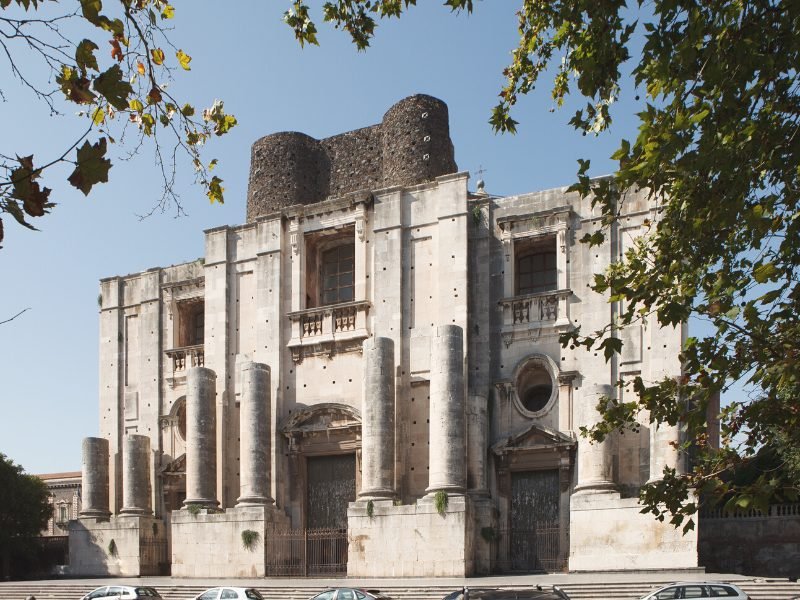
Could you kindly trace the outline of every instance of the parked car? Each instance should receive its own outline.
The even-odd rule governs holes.
[[[314,596],[309,600],[391,600],[389,596],[376,589],[346,588],[330,588]]]
[[[750,597],[734,584],[721,582],[704,582],[679,582],[673,583],[655,590],[643,596],[640,600],[666,600],[715,597],[720,598],[727,598],[733,600],[750,600]]]
[[[449,594],[442,599],[444,600],[570,600],[569,596],[562,590],[555,585],[550,589],[546,589],[539,585],[529,588],[516,589],[496,588],[478,588],[464,587]]]
[[[218,587],[209,589],[196,596],[194,600],[264,600],[259,591],[254,588],[232,587]]]
[[[84,596],[81,600],[101,600],[105,599],[122,600],[145,600],[160,599],[161,597],[159,593],[155,588],[143,586],[114,585],[98,587]]]

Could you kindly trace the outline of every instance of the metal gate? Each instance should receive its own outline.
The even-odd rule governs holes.
[[[560,544],[561,530],[558,522],[538,522],[535,529],[510,529],[500,530],[493,543],[495,560],[493,570],[498,573],[529,572],[560,572],[566,569],[566,558],[561,552]]]
[[[540,471],[516,472],[511,474],[511,496],[509,526],[506,530],[501,530],[496,540],[495,570],[499,572],[552,572],[564,570],[567,558],[561,550],[559,470],[538,470]]]
[[[171,561],[168,555],[167,539],[151,538],[144,538],[140,540],[139,550],[140,562],[140,575],[156,575],[161,576],[170,574]]]
[[[329,529],[267,530],[265,538],[266,568],[266,577],[309,577],[346,575],[347,571],[348,542],[346,529]]]
[[[347,505],[356,499],[355,475],[356,469],[355,453],[339,455],[308,457],[306,464],[307,469],[306,526],[310,529],[347,529]]]

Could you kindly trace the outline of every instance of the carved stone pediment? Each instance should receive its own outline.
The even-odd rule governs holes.
[[[167,475],[185,475],[186,471],[186,454],[181,455],[166,465],[162,470],[162,474]]]
[[[361,416],[358,410],[348,405],[333,403],[323,403],[299,409],[284,421],[280,429],[287,439],[289,454],[306,453],[333,453],[360,448],[361,430]]]
[[[549,449],[563,449],[568,450],[573,448],[578,444],[573,435],[564,433],[536,424],[531,424],[530,426],[503,439],[491,446],[491,451],[497,456],[518,452]]]

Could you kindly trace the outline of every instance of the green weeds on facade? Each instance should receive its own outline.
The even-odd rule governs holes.
[[[260,538],[259,532],[252,530],[247,529],[242,531],[241,535],[243,547],[247,550],[251,551]]]
[[[434,505],[439,515],[445,516],[448,505],[448,494],[444,491],[440,490],[435,493],[434,500]]]

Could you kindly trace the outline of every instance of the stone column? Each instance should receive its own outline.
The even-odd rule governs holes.
[[[580,436],[578,442],[578,482],[575,488],[575,493],[592,493],[617,490],[613,481],[612,466],[612,440],[607,438],[601,443],[590,443],[588,439]],[[588,387],[588,394],[583,395],[583,413],[588,416],[584,421],[587,426],[594,425],[601,417],[595,407],[602,396],[614,396],[614,387],[607,384],[595,384]]]
[[[364,374],[363,379],[362,466],[362,476],[360,498],[392,498],[395,494],[395,380],[394,341],[384,337],[374,337],[363,341]]]
[[[82,506],[79,517],[86,518],[108,518],[111,514],[109,508],[109,443],[106,438],[88,437],[83,439],[82,446]]]
[[[142,516],[152,514],[150,466],[150,437],[143,435],[130,434],[125,436],[123,444],[123,505],[120,511],[120,515]]]
[[[673,426],[666,423],[661,424],[651,423],[650,430],[650,440],[649,483],[661,480],[663,476],[663,468],[668,467],[676,470],[679,474],[683,474],[683,462],[676,445],[680,443],[680,430],[677,425]]]
[[[213,370],[202,367],[195,367],[187,370],[186,416],[187,420],[186,459],[186,498],[183,505],[195,504],[207,507],[215,507],[219,504],[216,497],[216,422],[215,385],[216,375]]]
[[[237,506],[273,504],[274,500],[269,495],[270,483],[269,476],[271,451],[270,434],[270,409],[271,405],[270,382],[270,368],[265,364],[253,362],[243,362],[240,367],[242,390],[240,400],[240,496],[237,502]]]
[[[430,493],[440,491],[463,493],[466,486],[465,421],[465,399],[463,353],[463,329],[456,325],[445,325],[437,328],[435,336],[431,338],[430,389],[430,410],[429,485],[426,491]]]

